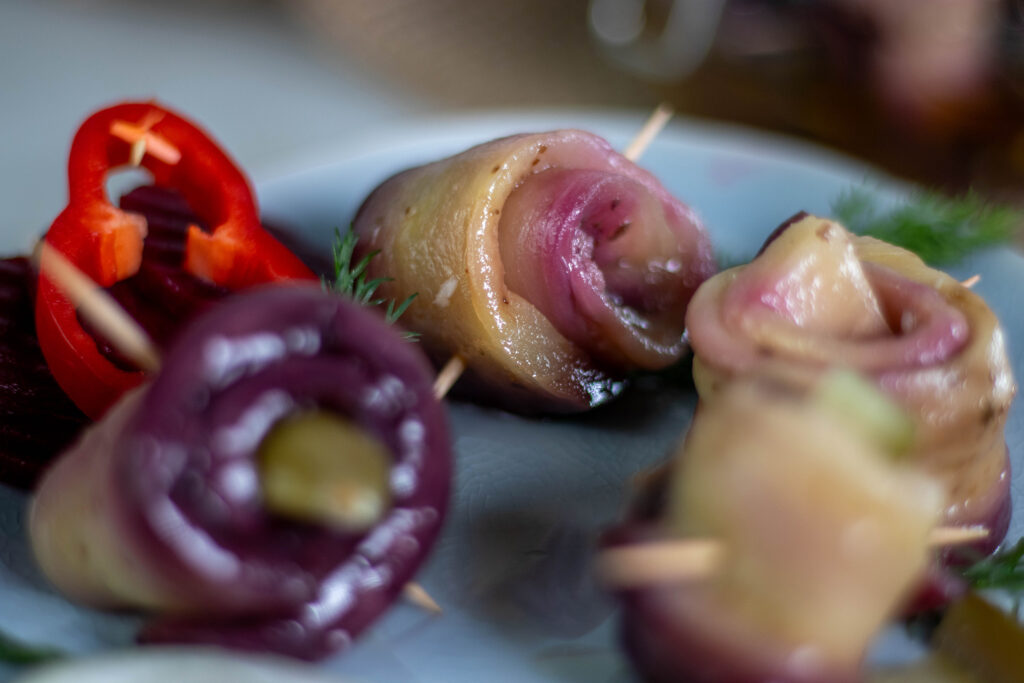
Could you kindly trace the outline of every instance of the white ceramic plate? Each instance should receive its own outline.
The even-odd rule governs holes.
[[[526,419],[465,404],[450,407],[457,462],[456,496],[446,529],[419,580],[446,609],[442,617],[429,616],[405,604],[397,605],[348,652],[323,663],[323,668],[377,683],[508,681],[621,682],[634,680],[617,646],[614,606],[596,593],[588,580],[588,548],[595,535],[618,517],[630,475],[661,460],[687,427],[696,400],[690,388],[636,387],[612,405],[583,416],[565,419]],[[887,202],[903,188],[863,166],[816,148],[727,128],[675,122],[657,138],[642,160],[670,190],[696,208],[710,229],[716,248],[731,260],[750,258],[773,227],[799,210],[828,214],[831,202],[845,189],[867,183]],[[333,228],[346,226],[367,193],[390,174],[504,134],[569,126],[593,130],[622,148],[643,122],[644,114],[600,115],[563,112],[482,116],[366,133],[356,145],[321,150],[256,179],[264,214],[322,254],[328,254]],[[48,589],[31,562],[23,530],[25,496],[0,486],[0,627],[24,639],[82,652],[128,646],[137,621],[74,607]],[[1016,374],[1022,375],[1019,347],[1024,339],[1024,313],[1014,297],[1024,285],[1024,259],[1005,249],[975,255],[951,270],[957,278],[982,273],[978,290],[1002,318]],[[889,662],[911,654],[915,648],[894,628],[880,640],[871,658]],[[1024,426],[1019,403],[1013,407],[1006,436],[1012,453],[1019,454]],[[1019,514],[1010,529],[1014,537],[1024,531]],[[1013,497],[1020,501],[1021,478],[1014,476]]]

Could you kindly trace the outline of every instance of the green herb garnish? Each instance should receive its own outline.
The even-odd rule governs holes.
[[[335,228],[335,239],[332,251],[334,276],[333,282],[323,277],[322,282],[324,289],[343,295],[364,306],[375,307],[386,303],[385,318],[390,324],[396,322],[416,297],[417,293],[411,295],[401,303],[374,297],[380,285],[393,279],[389,277],[368,278],[366,271],[371,261],[380,253],[378,249],[365,255],[353,265],[354,252],[358,239],[351,227],[342,235],[340,228]],[[409,339],[414,339],[420,335],[414,332],[404,332],[403,336]]]
[[[1005,590],[1012,593],[1019,593],[1024,591],[1024,537],[1013,546],[982,559],[962,571],[962,575],[970,584],[975,589]]]
[[[971,191],[959,198],[952,198],[933,192],[922,192],[915,195],[906,203],[883,212],[870,192],[859,188],[844,191],[833,203],[832,209],[836,217],[846,228],[855,233],[872,236],[912,251],[928,263],[934,265],[952,263],[973,250],[1007,242],[1024,223],[1024,213],[1014,208],[992,204]]]
[[[23,665],[43,663],[66,657],[65,653],[50,648],[28,645],[0,632],[0,661],[7,663]]]

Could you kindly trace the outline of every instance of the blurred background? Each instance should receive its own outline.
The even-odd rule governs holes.
[[[63,177],[68,143],[77,123],[94,108],[124,98],[157,97],[211,129],[245,167],[257,173],[279,160],[395,122],[469,109],[518,107],[648,108],[665,99],[685,115],[748,125],[809,140],[875,163],[896,175],[955,192],[973,187],[990,196],[1019,203],[1024,199],[1024,4],[1021,0],[239,0],[0,0],[0,186],[10,223],[34,234],[46,225],[64,201]]]

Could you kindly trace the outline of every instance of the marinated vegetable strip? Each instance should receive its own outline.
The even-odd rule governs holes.
[[[627,160],[635,162],[640,158],[649,146],[669,121],[674,113],[670,105],[663,102],[659,104],[640,130],[622,153]],[[447,394],[458,380],[466,368],[465,362],[459,354],[455,352],[441,367],[435,386],[435,396],[440,399]],[[402,311],[411,302],[410,298],[405,301]]]
[[[683,351],[679,318],[694,288],[713,270],[709,240],[692,212],[666,192],[654,178],[613,151],[603,140],[579,131],[514,136],[480,145],[457,156],[402,173],[385,182],[366,200],[354,223],[363,253],[380,251],[369,267],[371,277],[390,276],[395,280],[379,285],[383,296],[401,301],[414,292],[420,293],[403,318],[407,327],[422,333],[422,342],[439,363],[457,354],[467,366],[466,389],[478,391],[502,403],[532,410],[581,410],[612,398],[621,388],[620,376],[631,367],[661,367],[674,361]],[[601,178],[600,183],[579,183],[576,178]],[[543,215],[544,229],[532,219]]]
[[[311,660],[347,645],[401,590],[431,544],[445,512],[450,468],[443,418],[430,392],[430,374],[414,351],[381,320],[328,293],[295,287],[240,297],[195,324],[169,354],[153,387],[123,402],[56,466],[39,491],[31,517],[33,544],[44,570],[62,589],[78,599],[99,605],[144,607],[173,614],[146,629],[143,638],[150,641],[206,642],[244,649],[272,650]],[[257,467],[262,445],[288,462],[298,432],[279,435],[273,444],[264,440],[285,417],[322,409],[354,421],[385,445],[393,458],[390,481],[392,504],[366,534],[328,524],[293,521],[290,509],[263,506],[258,481],[278,474]]]
[[[926,266],[913,254],[871,238],[850,236],[839,224],[811,216],[799,217],[776,233],[751,265],[728,270],[706,283],[696,295],[687,316],[687,329],[695,352],[694,379],[703,402],[713,402],[718,392],[736,378],[753,373],[765,373],[799,386],[813,381],[826,367],[847,366],[866,372],[913,420],[915,429],[908,457],[921,468],[945,480],[949,493],[946,523],[952,525],[980,524],[992,530],[991,538],[979,547],[992,550],[1000,543],[1009,522],[1008,460],[1003,431],[1015,387],[998,321],[982,299],[951,278]],[[879,311],[869,329],[858,328],[866,318],[855,312],[867,304]],[[835,260],[826,262],[821,253],[833,254]]]
[[[864,652],[876,632],[896,611],[928,563],[928,536],[941,514],[944,495],[941,484],[902,462],[877,439],[876,424],[847,422],[816,393],[807,395],[773,382],[740,381],[722,390],[720,399],[701,408],[672,466],[663,500],[653,519],[628,522],[610,541],[614,546],[659,539],[716,538],[718,570],[703,580],[629,588],[623,593],[625,642],[639,670],[650,681],[698,680],[707,683],[753,683],[768,680],[789,683],[859,682]]]

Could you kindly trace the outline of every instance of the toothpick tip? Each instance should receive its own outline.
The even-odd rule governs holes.
[[[667,124],[674,114],[672,107],[666,103],[661,103],[655,109],[637,134],[623,152],[623,156],[632,161],[637,161],[647,149],[651,143]]]
[[[438,374],[433,385],[433,392],[435,397],[439,400],[443,399],[447,394],[466,368],[465,362],[459,354],[454,354],[447,362]]]
[[[408,582],[403,589],[403,597],[412,604],[433,614],[439,615],[443,613],[443,608],[429,594],[420,584],[413,582]]]

